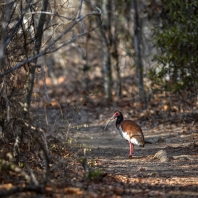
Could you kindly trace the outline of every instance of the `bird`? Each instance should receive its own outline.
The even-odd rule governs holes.
[[[116,110],[111,118],[110,118],[105,126],[104,130],[105,130],[107,126],[110,122],[116,118],[117,118],[116,123],[116,127],[119,131],[122,138],[126,139],[129,143],[130,150],[129,155],[129,159],[131,159],[133,154],[134,149],[134,145],[135,145],[139,146],[144,147],[145,142],[143,133],[141,128],[138,124],[133,121],[129,120],[124,120],[123,115],[120,111]]]

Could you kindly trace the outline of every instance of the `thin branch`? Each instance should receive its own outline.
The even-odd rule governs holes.
[[[101,11],[99,8],[97,9],[99,12],[90,13],[85,15],[80,18],[79,18],[73,22],[69,28],[67,29],[58,37],[42,51],[36,55],[30,58],[29,58],[22,62],[14,66],[10,69],[6,71],[5,72],[0,74],[0,77],[2,77],[12,72],[26,64],[30,62],[32,62],[38,58],[44,55],[54,52],[58,50],[64,46],[65,46],[73,42],[78,38],[85,35],[90,32],[94,30],[99,26],[100,26],[101,22],[102,22],[100,17],[101,15]],[[55,49],[49,50],[52,46],[56,44],[63,36],[73,29],[77,23],[83,20],[87,17],[89,16],[93,16],[93,15],[97,16],[99,18],[99,22],[97,26],[86,32],[81,33],[76,36],[65,42],[60,46]]]
[[[24,65],[28,63],[33,62],[34,59],[35,61],[35,59],[40,57],[44,55],[45,53],[43,50],[42,52],[30,58],[29,58],[22,62],[14,66],[10,69],[1,74],[0,73],[0,77],[2,77],[16,70],[17,69],[18,69]],[[33,66],[37,66],[35,65],[33,64]]]
[[[82,17],[75,20],[68,29],[67,29],[58,37],[50,44],[45,48],[45,52],[46,51],[54,45],[59,40],[66,34],[74,28],[72,27],[75,27],[77,23],[85,19],[86,17],[94,15],[99,15],[100,17],[100,14],[99,13],[89,14],[91,13],[87,14],[83,16]],[[69,40],[68,43],[66,41],[66,44],[70,43],[71,43],[71,40],[77,40],[75,39],[79,37],[78,35]],[[87,31],[86,33],[78,34],[81,36],[82,36],[88,33]],[[91,31],[92,31],[95,29],[93,28]],[[58,49],[60,49],[59,47]],[[57,51],[56,49],[55,51]]]
[[[3,51],[6,47],[10,42],[14,36],[19,27],[22,22],[23,18],[29,7],[32,0],[29,0],[27,3],[27,4],[21,16],[18,21],[15,25],[13,30],[8,38],[5,43],[3,47]]]
[[[83,0],[81,0],[78,11],[76,17],[76,21],[79,17],[80,18],[82,8],[83,2]]]
[[[10,119],[10,103],[7,96],[7,86],[6,77],[4,77],[3,80],[3,98],[5,99],[6,103],[7,116],[7,120],[9,123]]]
[[[33,172],[33,171],[30,167],[27,162],[24,162],[24,163],[30,174],[31,178],[31,183],[32,181],[34,185],[37,186],[38,186],[39,183],[38,182],[34,173]]]
[[[37,11],[35,12],[31,12],[27,14],[43,14],[52,15],[56,15],[51,12],[43,11]]]

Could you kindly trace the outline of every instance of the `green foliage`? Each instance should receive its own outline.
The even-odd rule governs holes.
[[[198,1],[188,0],[163,0],[163,9],[160,21],[160,26],[154,29],[155,35],[155,43],[157,47],[159,52],[155,58],[158,62],[157,67],[150,71],[150,78],[158,84],[162,86],[167,87],[167,82],[169,83],[169,90],[176,92],[179,92],[184,89],[191,89],[194,91],[198,84],[198,40]],[[168,77],[168,81],[165,81],[165,77]]]
[[[89,179],[92,180],[97,180],[101,179],[102,173],[100,169],[96,169],[96,170],[89,171],[88,176]]]
[[[87,158],[85,157],[81,157],[80,156],[79,161],[82,165],[84,169],[85,173],[84,172],[84,177],[87,181],[87,179],[90,180],[99,180],[103,177],[104,173],[100,170],[101,169],[95,168],[94,161],[92,161],[89,163],[87,162]]]

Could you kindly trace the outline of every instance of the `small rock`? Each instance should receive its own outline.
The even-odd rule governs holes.
[[[154,158],[156,158],[160,160],[160,162],[164,163],[162,162],[168,162],[169,160],[168,155],[167,157],[167,152],[165,150],[161,150],[157,152],[154,156]]]

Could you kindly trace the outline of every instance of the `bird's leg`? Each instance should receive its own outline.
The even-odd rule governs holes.
[[[129,144],[130,148],[129,159],[133,158],[132,157],[133,151],[134,150],[134,146],[130,141]]]

